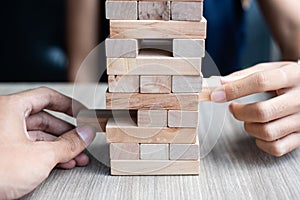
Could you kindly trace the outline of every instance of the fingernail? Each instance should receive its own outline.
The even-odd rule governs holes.
[[[94,127],[88,126],[80,126],[82,127],[77,127],[76,130],[78,134],[79,135],[86,145],[87,146],[92,142],[96,135],[96,131]]]
[[[226,96],[225,92],[223,88],[218,88],[214,90],[211,94],[211,100],[214,102],[221,103],[226,102]]]

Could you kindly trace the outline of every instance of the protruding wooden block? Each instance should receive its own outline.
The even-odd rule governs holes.
[[[108,76],[108,86],[109,92],[113,92],[128,93],[132,93],[139,92],[139,88],[140,82],[139,76],[128,76],[110,75],[112,76]]]
[[[171,76],[140,76],[140,92],[143,93],[171,93]]]
[[[150,2],[141,2],[143,1],[139,2],[139,20],[170,20],[170,2],[168,1]]]
[[[139,160],[139,144],[135,143],[111,143],[110,146],[110,159],[113,160]]]
[[[180,93],[176,94],[172,93],[168,94],[151,94],[129,93],[106,93],[106,109],[119,109],[142,110],[150,110],[148,109],[156,110],[160,109],[167,110],[183,110],[198,111],[198,104],[201,96],[197,93]]]
[[[202,87],[203,77],[201,76],[172,76],[172,92],[175,93],[198,93],[202,91]]]
[[[167,125],[167,110],[139,110],[138,113],[138,117],[137,122],[139,127],[166,127]]]
[[[140,160],[169,160],[169,144],[140,144]]]
[[[105,42],[106,50],[106,57],[111,58],[135,58],[138,56],[139,48],[139,44],[138,40],[134,39],[111,39],[107,38]]]
[[[106,17],[107,19],[116,20],[137,20],[138,18],[138,5],[137,1],[106,1]]]
[[[206,39],[206,26],[207,22],[204,16],[201,21],[175,21],[153,20],[110,20],[110,38],[123,38],[146,39],[158,39],[162,38],[167,39],[173,39],[175,38],[180,39],[188,38],[186,37],[197,39]]]
[[[174,39],[173,42],[173,56],[176,57],[204,57],[205,55],[205,40],[203,39]]]
[[[199,175],[200,169],[200,162],[199,160],[195,161],[182,161],[160,160],[144,160],[132,161],[134,160],[129,161],[113,160],[111,162],[111,174],[114,175],[170,175]]]
[[[139,127],[130,119],[111,119],[107,122],[106,131],[106,135],[108,143],[141,143],[145,144],[149,143],[156,144],[184,143],[191,144],[196,142],[197,130],[196,128],[178,128],[156,127]]]
[[[170,144],[170,160],[199,160],[200,158],[200,150],[198,138],[197,136],[197,142],[194,144]]]
[[[201,21],[203,14],[203,2],[172,2],[171,5],[171,9],[172,17],[171,15],[172,20],[183,21]]]
[[[196,111],[191,111],[173,110],[169,110],[168,113],[168,127],[177,127],[192,128],[196,128],[198,125],[198,114],[200,114]]]

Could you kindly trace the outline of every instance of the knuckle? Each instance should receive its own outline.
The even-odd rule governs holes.
[[[254,111],[256,114],[257,120],[260,122],[267,122],[269,120],[270,116],[270,112],[271,112],[268,106],[263,103],[258,103],[254,109]]]
[[[277,138],[275,138],[276,134],[276,129],[274,129],[272,124],[270,123],[265,123],[261,125],[261,136],[263,140],[268,141],[273,141]]]
[[[271,144],[270,153],[271,154],[274,156],[279,157],[283,156],[286,152],[286,150],[284,146],[279,139],[278,141],[276,141]]]
[[[243,87],[239,84],[233,83],[225,87],[225,91],[226,91],[227,98],[229,98],[229,100],[234,99],[238,96],[242,88]]]
[[[269,84],[264,72],[258,72],[260,73],[255,73],[254,76],[254,82],[256,87],[261,90],[265,90]]]
[[[64,135],[59,137],[59,140],[64,141],[62,142],[66,145],[64,145],[65,151],[71,153],[75,153],[77,151],[78,147],[82,146],[80,139],[76,137],[68,136],[66,136]]]
[[[43,112],[38,114],[38,120],[39,118],[38,123],[38,127],[43,130],[47,130],[49,127],[49,123],[46,113]]]

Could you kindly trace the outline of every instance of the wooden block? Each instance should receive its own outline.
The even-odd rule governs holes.
[[[169,110],[185,110],[196,111],[198,110],[199,94],[195,93],[190,94],[188,93],[181,93],[176,94],[172,93],[168,94],[150,94],[128,93],[106,93],[106,109],[119,109],[142,110],[162,110],[160,109]]]
[[[204,57],[205,55],[205,40],[203,39],[174,39],[173,42],[173,56],[176,57]]]
[[[119,119],[120,118],[133,119],[131,120],[136,121],[137,117],[137,111],[135,110],[108,110],[106,109],[96,110],[82,109],[78,114],[76,118],[76,122],[77,126],[83,126],[87,125],[91,126],[95,128],[97,132],[105,132],[106,125],[108,120],[111,118]]]
[[[149,143],[156,144],[184,143],[191,144],[196,142],[197,129],[193,128],[178,128],[156,127],[138,127],[134,122],[129,119],[120,119],[116,120],[111,118],[107,123],[106,130],[106,135],[108,143],[141,143],[145,144]]]
[[[106,1],[106,18],[112,20],[137,20],[138,18],[138,5],[137,1]]]
[[[197,142],[194,144],[170,144],[170,160],[199,160],[200,158],[200,150],[198,138],[197,136]]]
[[[139,127],[166,127],[167,125],[167,110],[140,110],[138,111],[138,115],[137,122]]]
[[[111,160],[111,175],[199,175],[200,169],[200,162],[199,160],[195,161],[182,161],[160,160],[145,160],[131,161]]]
[[[156,76],[161,75],[201,75],[201,70],[202,58],[178,58],[170,57],[170,53],[163,51],[158,51],[142,50],[137,58],[116,58],[118,59],[111,58],[107,58],[107,74],[110,75],[152,75]]]
[[[168,1],[163,1],[159,2],[139,2],[139,20],[170,20],[170,2]]]
[[[183,21],[201,21],[203,13],[203,2],[172,2],[171,5],[171,9],[172,17],[171,15],[172,20]]]
[[[109,92],[113,92],[130,93],[139,92],[140,83],[140,79],[139,76],[126,76],[110,75],[112,76],[108,76],[108,86]]]
[[[111,39],[107,38],[105,42],[106,50],[106,57],[111,58],[135,58],[138,56],[139,46],[138,40],[134,39]]]
[[[140,92],[143,93],[171,93],[171,76],[140,76]]]
[[[175,93],[198,93],[202,91],[202,87],[203,77],[201,76],[172,76],[172,92]]]
[[[140,144],[140,160],[169,160],[169,144]]]
[[[111,143],[110,146],[110,159],[113,160],[139,160],[139,144],[135,143]]]
[[[110,20],[110,38],[123,38],[146,39],[163,39],[161,38],[168,39],[184,39],[188,37],[195,39],[206,39],[206,27],[207,21],[203,16],[201,21],[174,21],[152,20]]]
[[[175,127],[196,128],[198,125],[198,114],[200,114],[196,111],[192,111],[174,110],[169,110],[168,113],[168,127]]]
[[[171,0],[174,2],[191,2],[189,1],[198,2],[203,2],[203,0]],[[144,1],[148,2],[150,1],[153,2],[163,2],[167,0],[137,0],[140,2],[146,2]],[[137,1],[135,0],[105,0],[108,1]]]

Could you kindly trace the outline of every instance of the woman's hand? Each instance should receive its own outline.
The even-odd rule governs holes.
[[[300,65],[290,62],[279,62],[275,63],[270,63],[260,64],[242,71],[234,73],[228,76],[222,78],[222,87],[215,89],[211,95],[211,99],[215,102],[221,102],[230,101],[245,96],[256,93],[274,91],[278,94],[276,97],[265,101],[249,104],[242,104],[234,102],[230,104],[230,110],[236,119],[244,121],[245,130],[251,135],[256,138],[256,143],[259,148],[275,156],[281,156],[291,151],[300,146]]]
[[[79,109],[83,107],[81,104],[53,90],[46,88],[41,88],[10,95],[0,96],[0,178],[0,197],[6,199],[16,199],[30,192],[47,178],[52,169],[56,166],[69,169],[77,166],[83,166],[88,164],[89,160],[87,156],[81,152],[91,143],[95,136],[95,131],[89,127],[81,127],[76,129],[71,125],[49,114],[45,109],[61,112],[72,116],[76,116]]]

